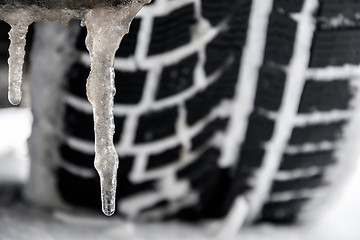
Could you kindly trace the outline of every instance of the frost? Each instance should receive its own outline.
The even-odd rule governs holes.
[[[88,99],[93,106],[95,139],[95,167],[100,177],[101,187],[102,210],[108,217],[115,212],[115,203],[118,161],[117,153],[113,144],[113,135],[115,129],[113,111],[115,88],[114,80],[115,76],[113,66],[116,52],[124,35],[128,32],[131,21],[135,15],[143,5],[149,2],[149,0],[124,0],[119,2],[83,0],[71,0],[59,2],[50,0],[42,2],[38,0],[37,5],[29,5],[22,2],[6,4],[0,1],[0,18],[11,25],[9,35],[11,42],[9,49],[9,101],[16,106],[21,100],[21,90],[22,68],[24,62],[27,27],[33,22],[37,22],[46,19],[51,21],[60,20],[64,25],[71,19],[80,19],[89,32],[86,38],[86,46],[90,53],[91,69],[86,86]]]

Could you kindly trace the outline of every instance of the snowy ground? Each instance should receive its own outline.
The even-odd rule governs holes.
[[[41,240],[66,239],[109,240],[116,239],[139,240],[170,240],[184,240],[189,239],[193,240],[214,239],[219,226],[219,223],[205,223],[197,225],[188,225],[174,222],[160,223],[127,223],[115,217],[109,218],[99,215],[89,218],[81,214],[73,215],[61,212],[45,212],[19,204],[2,204],[0,208],[0,240],[20,240],[37,239]],[[304,240],[360,240],[360,191],[358,185],[360,181],[360,168],[358,167],[344,187],[343,192],[339,193],[335,202],[318,222],[298,227],[276,227],[269,225],[263,225],[255,227],[246,227],[234,238],[244,240]],[[31,115],[29,109],[10,109],[0,110],[0,186],[15,180],[24,182],[27,176],[28,162],[26,144],[26,140],[30,133],[31,123]]]

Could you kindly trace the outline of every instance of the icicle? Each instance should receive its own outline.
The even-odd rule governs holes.
[[[16,105],[20,103],[22,96],[21,86],[22,80],[22,72],[24,60],[25,52],[26,36],[28,29],[28,25],[17,25],[15,26],[11,26],[11,29],[9,33],[9,37],[11,41],[9,48],[9,57],[8,61],[9,67],[9,74],[8,79],[9,83],[8,90],[8,98],[11,104]]]
[[[115,93],[115,87],[114,80],[115,76],[113,67],[115,54],[123,37],[128,31],[130,23],[136,14],[143,5],[150,2],[150,0],[124,0],[115,7],[107,1],[91,1],[89,5],[72,9],[64,8],[57,8],[51,9],[35,5],[27,6],[16,3],[10,3],[7,5],[0,6],[0,19],[4,20],[12,26],[11,30],[9,34],[11,42],[9,49],[10,56],[8,61],[9,65],[9,101],[15,105],[20,103],[21,99],[21,91],[22,67],[24,62],[26,37],[28,26],[33,22],[37,22],[46,19],[52,21],[59,20],[65,24],[71,19],[74,18],[82,20],[82,25],[87,27],[88,33],[86,40],[86,45],[89,51],[91,60],[91,70],[86,84],[88,98],[93,107],[94,119],[95,143],[95,158],[94,165],[100,177],[101,187],[102,210],[108,216],[112,215],[115,210],[115,203],[117,176],[118,160],[117,153],[113,144],[114,125],[113,106],[113,101]]]
[[[115,93],[115,88],[114,79],[115,75],[113,69],[115,54],[123,37],[128,31],[129,26],[132,19],[143,4],[138,1],[134,1],[134,3],[114,9],[115,8],[98,8],[90,10],[86,16],[83,24],[87,27],[88,33],[86,39],[86,45],[90,53],[91,65],[91,69],[90,74],[87,80],[87,94],[89,101],[93,105],[95,140],[95,160],[94,165],[100,177],[101,189],[102,209],[105,215],[109,216],[113,214],[115,210],[115,201],[117,177],[118,159],[117,153],[113,144],[114,125],[113,108],[113,101]]]

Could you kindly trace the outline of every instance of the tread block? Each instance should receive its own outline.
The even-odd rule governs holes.
[[[217,162],[219,155],[220,157],[220,152],[217,148],[211,147],[206,150],[196,159],[190,164],[181,169],[177,172],[177,176],[179,179],[184,178],[188,179],[192,182],[194,181],[207,171],[212,168],[217,168]]]
[[[282,64],[285,65],[289,64],[290,60],[292,56],[297,26],[296,22],[286,15],[277,12],[273,12],[270,16],[268,29],[267,36],[266,44],[264,56],[264,63],[270,62],[274,62],[278,64]]]
[[[264,205],[261,214],[259,221],[262,222],[266,221],[265,222],[269,221],[274,223],[283,224],[290,224],[296,222],[298,215],[299,212],[309,199],[304,198],[302,199],[296,199],[284,202],[269,202]]]
[[[141,143],[148,142],[161,139],[169,136],[175,134],[175,128],[176,120],[178,116],[178,111],[176,106],[172,108],[168,108],[160,111],[154,112],[150,112],[146,113],[139,118],[138,126],[135,139],[135,143]]]
[[[291,1],[287,0],[275,0],[273,4],[273,8],[279,10],[284,11],[290,13],[300,12],[302,8],[304,1],[305,0],[293,0]]]
[[[238,160],[238,162],[243,162],[243,166],[245,166],[248,168],[257,168],[261,167],[263,161],[263,157],[265,153],[265,150],[262,148],[248,144],[246,144],[241,147],[239,155],[240,157]]]
[[[223,75],[208,87],[198,93],[190,99],[185,102],[187,113],[187,123],[192,125],[210,113],[211,110],[223,100],[228,99],[232,99],[234,94],[235,89],[234,87],[236,83],[237,77],[238,68],[234,68],[235,64],[234,64],[227,68]]]
[[[212,25],[214,26],[218,24],[225,19],[234,8],[234,2],[236,1],[230,0],[221,1],[213,0],[204,0],[206,1],[202,1],[202,13],[205,18],[209,20]]]
[[[78,110],[69,105],[65,105],[65,111],[64,116],[65,124],[64,128],[67,133],[76,137],[87,140],[94,141],[95,139],[94,135],[94,131],[93,114],[88,114],[84,112]],[[117,143],[120,139],[125,118],[126,117],[119,117],[115,116],[114,118],[115,128],[115,132],[113,137],[114,143]]]
[[[242,49],[245,44],[247,31],[248,22],[250,11],[251,5],[250,1],[240,1],[239,4],[240,4],[235,11],[228,22],[228,27],[226,30],[219,32],[217,36],[206,46],[206,50],[205,71],[208,76],[212,74],[215,71],[219,69],[224,65],[225,61],[231,57],[240,58],[242,54]],[[236,67],[237,69],[240,65],[240,61]],[[215,5],[220,4],[217,0]],[[222,2],[221,5],[225,5]]]
[[[274,128],[274,121],[256,113],[257,112],[253,112],[250,116],[249,118],[249,122],[246,134],[245,141],[249,143],[250,144],[258,145],[265,142],[270,140],[272,136]]]
[[[211,168],[211,170],[201,176],[195,183],[195,185],[201,185],[200,195],[200,199],[201,205],[195,207],[194,211],[200,213],[201,218],[220,218],[226,215],[227,211],[231,208],[234,196],[232,194],[236,191],[231,191],[231,174],[229,174],[229,169],[215,168]],[[196,182],[201,183],[205,183],[205,185],[197,184]]]
[[[296,127],[294,128],[290,139],[289,144],[301,144],[318,142],[325,141],[334,141],[338,139],[342,136],[342,128],[346,122],[347,121],[340,121],[340,122],[325,124],[321,124],[311,125],[303,127]]]
[[[229,35],[226,37],[232,39],[232,43],[234,47],[241,48],[245,45],[246,38],[247,34],[248,23],[250,15],[252,1],[250,0],[238,0],[238,2],[235,9],[236,9],[231,16],[231,18],[228,23],[229,28],[228,31]]]
[[[116,53],[115,57],[128,57],[133,56],[135,52],[138,33],[141,21],[141,19],[135,18],[132,22],[130,26],[129,33],[124,36],[119,47],[119,49]],[[87,33],[86,27],[82,27],[76,41],[75,48],[81,51],[88,52],[87,47],[86,49],[85,41]]]
[[[360,61],[360,51],[358,50],[360,47],[360,31],[356,29],[332,29],[330,30],[322,30],[315,33],[312,47],[311,52],[310,67],[315,67],[319,68],[329,66],[341,66],[345,64],[351,64],[358,65]]]
[[[187,123],[191,125],[192,125],[199,120],[209,114],[213,107],[214,106],[218,104],[223,97],[223,93],[222,93],[214,88],[219,84],[211,84],[213,85],[204,90],[198,93],[192,98],[186,101],[187,117]]]
[[[216,118],[216,119],[207,124],[207,126],[197,135],[191,140],[191,150],[193,151],[204,145],[216,132],[224,130],[226,128],[228,121],[228,119],[226,119]]]
[[[207,77],[208,76],[215,72],[217,70],[222,68],[228,59],[236,54],[236,49],[234,49],[232,36],[227,30],[226,32],[222,32],[213,39],[206,47],[206,55],[205,66],[204,66]]]
[[[149,56],[163,53],[185,45],[190,42],[191,36],[191,25],[195,22],[194,9],[194,4],[189,4],[179,9],[175,10],[168,15],[163,17],[156,17],[154,20],[152,32],[148,54]]]
[[[328,82],[319,82],[311,80],[308,80],[305,84],[301,98],[298,113],[305,113],[317,111],[327,111],[335,109],[343,110],[348,109],[350,101],[353,96],[353,91],[351,85],[349,81],[341,80],[336,80]]]
[[[198,54],[194,54],[186,58],[175,65],[166,67],[163,70],[160,80],[156,95],[156,99],[160,99],[168,97],[180,92],[188,88],[193,85],[194,79],[194,71],[196,64],[198,60]]]
[[[333,151],[319,151],[315,152],[307,153],[295,154],[297,155],[284,154],[283,157],[280,167],[280,170],[287,170],[304,169],[314,167],[324,167],[334,163],[335,159],[333,155]]]
[[[311,189],[319,187],[324,185],[325,184],[324,179],[322,174],[321,174],[310,177],[294,179],[293,180],[281,181],[274,181],[272,188],[272,193],[282,192],[298,190],[305,189]]]
[[[194,189],[198,189],[201,193],[208,191],[210,189],[216,184],[218,176],[218,170],[219,170],[217,166],[216,161],[211,161],[211,163],[206,164],[204,168],[200,174],[195,176],[191,180],[191,185]]]
[[[156,168],[162,167],[175,162],[179,161],[180,155],[182,148],[180,145],[177,146],[171,149],[165,151],[159,154],[155,155],[151,155],[148,160],[146,169],[150,170]]]
[[[213,0],[204,0],[206,1],[202,1],[202,15],[207,19],[208,19],[213,26],[217,25],[227,18],[230,15],[235,16],[233,15],[237,15],[239,16],[235,11],[242,11],[243,14],[240,14],[241,17],[249,14],[244,14],[250,12],[251,4],[251,0],[226,0],[219,2],[221,1]]]
[[[192,187],[198,190],[200,199],[199,203],[192,207],[188,208],[181,212],[179,217],[183,219],[190,220],[200,220],[206,218],[220,218],[226,215],[228,209],[231,208],[232,201],[234,197],[229,193],[230,185],[230,178],[227,169],[225,170],[214,166],[210,168],[192,182]]]
[[[115,81],[116,93],[114,99],[115,104],[135,104],[139,103],[142,97],[144,87],[147,75],[146,71],[127,72],[123,71],[115,71]]]
[[[212,90],[215,91],[215,88],[217,88],[217,91],[224,93],[222,99],[233,99],[235,94],[235,90],[238,79],[239,74],[240,58],[236,58],[232,63],[231,65],[224,69],[223,73],[222,74],[219,78],[214,85]]]
[[[256,95],[255,100],[255,107],[260,107],[265,109],[274,111],[278,110],[282,102],[283,92],[285,84],[286,76],[284,72],[270,67],[264,67],[260,68]]]

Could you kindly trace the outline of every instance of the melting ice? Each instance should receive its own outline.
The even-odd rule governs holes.
[[[24,61],[26,37],[28,26],[33,22],[37,22],[46,19],[51,21],[60,20],[65,24],[71,19],[81,19],[87,29],[86,45],[90,54],[91,64],[91,70],[86,85],[88,100],[93,105],[95,140],[95,158],[94,165],[100,177],[101,187],[102,211],[108,216],[112,215],[115,210],[115,205],[118,159],[117,153],[113,144],[113,135],[115,130],[113,112],[115,89],[114,79],[115,75],[113,69],[115,54],[123,37],[128,31],[131,21],[135,15],[143,5],[149,2],[149,0],[125,0],[115,6],[110,6],[104,1],[95,1],[93,8],[86,8],[79,6],[72,8],[68,6],[64,6],[55,8],[43,7],[36,5],[7,4],[0,7],[0,18],[10,24],[11,28],[9,35],[10,40],[9,55],[9,101],[15,105],[19,104],[21,100],[21,90],[22,70]]]

